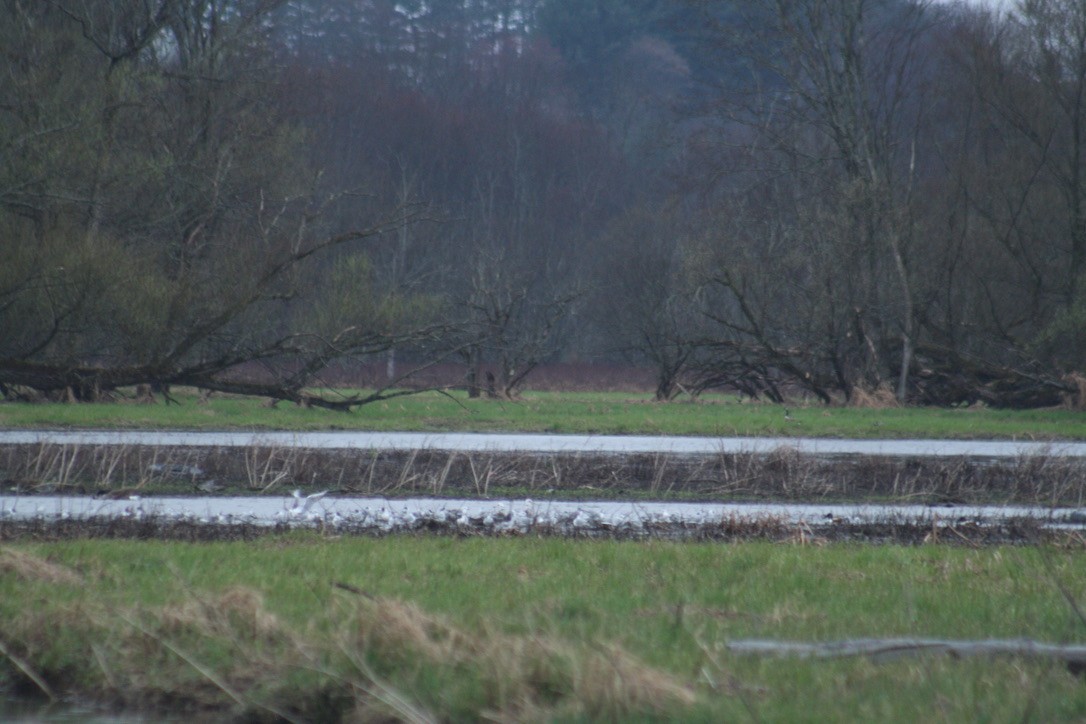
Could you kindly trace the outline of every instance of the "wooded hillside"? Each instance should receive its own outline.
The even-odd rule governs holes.
[[[409,371],[436,362],[462,364],[469,390],[513,397],[537,365],[553,361],[633,362],[655,368],[659,400],[721,386],[776,400],[800,390],[829,403],[881,395],[920,405],[1050,406],[1078,394],[1086,356],[1086,7],[1076,0],[1023,0],[1007,14],[919,0],[691,0],[474,0],[469,3],[357,0],[10,0],[0,10],[0,310],[0,393],[11,399],[42,394],[92,400],[118,387],[188,385],[348,409],[373,398],[322,397],[313,391],[329,365],[382,362],[381,384],[402,388]]]

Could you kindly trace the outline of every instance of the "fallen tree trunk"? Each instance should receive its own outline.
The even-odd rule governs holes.
[[[948,406],[981,402],[994,408],[1027,409],[1057,406],[1064,402],[1066,396],[1078,393],[1077,388],[1052,370],[1022,369],[993,363],[967,356],[939,346],[927,345],[916,348],[914,355],[915,368],[912,372],[910,383],[910,401],[925,405]]]
[[[877,661],[885,661],[910,656],[933,653],[945,654],[958,658],[974,656],[1011,656],[1021,658],[1055,660],[1063,663],[1075,674],[1086,672],[1086,645],[1071,645],[1049,644],[1027,639],[958,640],[893,638],[885,639],[864,638],[829,642],[798,642],[763,640],[742,640],[727,642],[728,649],[738,654],[789,656],[804,658],[839,658],[857,656],[865,656]]]

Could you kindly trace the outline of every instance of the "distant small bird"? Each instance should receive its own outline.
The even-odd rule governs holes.
[[[223,489],[223,486],[219,484],[214,480],[210,480],[196,485],[196,489],[200,492],[209,493],[214,493]]]
[[[787,421],[793,421],[794,418],[792,416],[789,409],[785,407],[784,412],[784,419]]]

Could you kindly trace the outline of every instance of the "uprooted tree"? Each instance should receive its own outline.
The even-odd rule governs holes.
[[[327,397],[307,392],[330,362],[423,342],[436,333],[433,299],[399,293],[370,270],[365,247],[411,218],[411,209],[388,208],[372,196],[321,190],[320,177],[299,163],[303,132],[281,119],[274,102],[274,50],[267,40],[268,24],[280,3],[269,0],[162,0],[134,3],[13,0],[0,8],[0,41],[8,60],[0,85],[5,102],[0,111],[0,240],[0,393],[11,397],[31,390],[86,401],[123,385],[176,385],[254,394],[341,409],[365,402],[364,397]],[[371,220],[362,228],[334,228],[329,220],[342,204],[351,204]]]

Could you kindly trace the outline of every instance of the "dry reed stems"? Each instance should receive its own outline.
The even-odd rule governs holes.
[[[784,446],[767,454],[676,455],[672,454],[546,454],[485,452],[313,450],[265,447],[243,449],[37,444],[0,447],[0,483],[6,492],[98,492],[212,490],[281,494],[285,488],[329,489],[344,494],[404,496],[423,495],[478,496],[504,495],[533,497],[575,494],[608,497],[638,495],[654,498],[688,497],[733,500],[772,500],[808,502],[874,499],[909,502],[1006,503],[1078,507],[1086,503],[1086,460],[1035,454],[1007,460],[854,457],[814,457]]]

